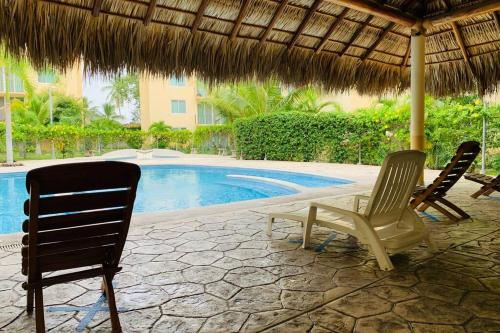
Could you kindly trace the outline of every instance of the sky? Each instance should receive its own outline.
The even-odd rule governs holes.
[[[102,105],[109,102],[108,97],[108,92],[105,87],[111,84],[109,80],[101,76],[89,76],[84,79],[83,86],[83,94],[89,101],[91,106],[96,106],[101,113],[102,111]],[[132,106],[130,103],[126,103],[121,109],[121,113],[124,118],[122,122],[127,123],[131,121]]]

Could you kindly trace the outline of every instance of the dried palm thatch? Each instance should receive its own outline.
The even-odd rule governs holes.
[[[459,94],[472,91],[492,92],[497,90],[500,80],[500,29],[499,0],[368,0],[85,0],[0,0],[0,39],[13,54],[26,54],[36,66],[52,65],[62,70],[82,57],[90,72],[112,73],[122,69],[164,76],[193,74],[212,82],[275,77],[287,84],[298,85],[313,83],[329,90],[341,91],[354,88],[362,93],[377,94],[403,89],[409,86],[410,38],[411,26],[426,26],[426,77],[427,91],[435,95]]]

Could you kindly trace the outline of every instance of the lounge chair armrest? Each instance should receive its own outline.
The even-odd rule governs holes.
[[[358,212],[359,212],[359,204],[360,200],[367,200],[367,202],[370,198],[370,196],[364,195],[356,195],[355,194],[354,199],[353,211]]]
[[[356,219],[358,219],[362,217],[362,215],[358,213],[353,211],[347,210],[332,206],[319,203],[315,202],[311,202],[310,205],[311,208],[314,207],[326,210],[332,212],[337,213],[343,216],[347,216]]]

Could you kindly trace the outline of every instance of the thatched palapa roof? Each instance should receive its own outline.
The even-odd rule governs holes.
[[[160,75],[196,73],[201,78],[212,81],[275,77],[286,83],[297,85],[315,82],[330,90],[358,89],[362,93],[376,94],[409,87],[410,37],[412,29],[426,27],[426,77],[427,91],[436,95],[455,94],[472,91],[496,91],[500,79],[500,0],[202,0],[0,0],[0,39],[14,55],[26,52],[31,61],[38,66],[49,64],[58,68],[66,68],[82,57],[90,71],[109,73],[125,68]]]

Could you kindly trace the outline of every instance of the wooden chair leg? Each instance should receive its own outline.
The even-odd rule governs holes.
[[[34,289],[35,299],[35,309],[36,329],[36,333],[45,333],[44,311],[43,298],[43,291],[42,287],[38,287]]]
[[[32,314],[33,313],[34,299],[34,293],[33,289],[29,288],[27,290],[27,307],[26,309],[28,314]]]
[[[420,207],[417,208],[418,211],[423,212],[430,206],[430,204],[425,202],[421,204]]]
[[[457,206],[451,202],[443,198],[439,198],[438,201],[446,206],[450,208],[456,212],[464,219],[470,218],[470,215],[469,215],[464,211]]]
[[[429,205],[440,212],[454,222],[458,222],[459,220],[458,218],[442,207],[434,202],[429,202]]]
[[[475,192],[470,196],[475,199],[476,199],[484,193],[484,189],[482,187],[481,189]]]
[[[105,273],[104,278],[105,287],[105,291],[109,308],[112,328],[112,333],[121,333],[122,331],[118,315],[115,298],[114,291],[112,283],[113,274],[109,273]]]

